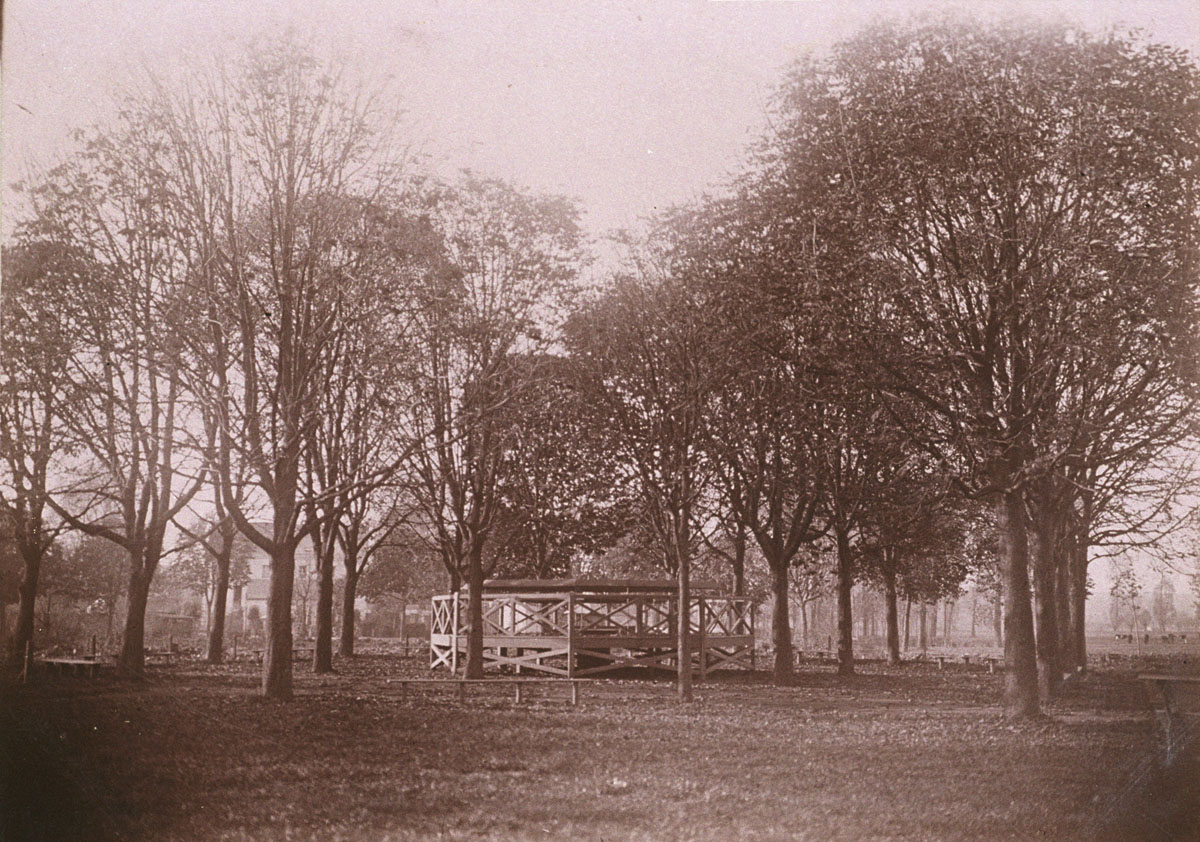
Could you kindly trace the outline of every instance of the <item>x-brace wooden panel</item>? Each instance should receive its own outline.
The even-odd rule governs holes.
[[[489,649],[484,649],[484,668],[493,665],[501,666],[506,665],[564,676],[569,674],[567,668],[542,663],[541,659],[565,655],[569,655],[569,647],[551,649],[545,649],[532,652],[526,651],[517,656],[500,654],[499,650]]]
[[[453,646],[430,645],[431,662],[430,668],[433,669],[439,666],[444,665],[452,669]]]
[[[627,655],[617,655],[605,650],[580,650],[579,654],[585,654],[590,657],[607,661],[608,663],[591,667],[575,669],[575,675],[591,675],[610,671],[629,666],[641,666],[671,669],[676,654],[673,650],[656,653],[640,653],[632,652]]]
[[[607,631],[615,630],[628,631],[636,629],[638,601],[634,600],[624,600],[620,602],[603,602],[581,601],[576,603],[575,631],[585,633],[598,630]]]
[[[749,646],[726,649],[711,647],[706,650],[707,663],[706,668],[709,672],[723,665],[733,665],[751,668],[750,658],[751,650]]]
[[[504,629],[498,634],[527,634],[530,627],[535,627],[538,635],[545,636],[552,632],[563,635],[567,634],[566,618],[568,603],[567,599],[556,599],[552,601],[534,601],[510,598],[508,605],[512,612],[512,630]]]
[[[439,633],[452,633],[452,603],[448,600],[440,600],[434,599],[432,606],[431,632],[436,634]]]

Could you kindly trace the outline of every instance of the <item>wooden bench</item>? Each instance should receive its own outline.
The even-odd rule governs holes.
[[[1200,716],[1200,675],[1142,674],[1137,677],[1150,689],[1152,695],[1155,690],[1163,702],[1165,715],[1165,727],[1168,756],[1173,755],[1174,751],[1186,736],[1186,717]]]
[[[37,663],[43,665],[52,671],[63,673],[83,674],[89,677],[95,677],[99,671],[100,661],[96,656],[52,656],[38,659]]]
[[[176,657],[177,653],[169,649],[165,650],[153,650],[147,649],[143,652],[145,663],[163,663],[169,666]]]
[[[466,690],[468,686],[509,686],[513,688],[515,702],[519,704],[523,697],[523,688],[537,686],[570,686],[570,704],[577,707],[580,696],[581,679],[547,678],[543,679],[527,678],[507,678],[502,677],[479,679],[389,679],[387,683],[398,685],[405,696],[409,685],[443,687],[454,687],[459,701],[463,703],[466,699]]]

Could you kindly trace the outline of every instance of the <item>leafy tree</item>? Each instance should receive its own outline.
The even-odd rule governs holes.
[[[945,480],[937,474],[929,460],[914,454],[909,461],[896,464],[882,472],[886,481],[886,493],[873,499],[870,515],[864,520],[858,549],[865,579],[882,585],[885,604],[888,657],[892,664],[900,663],[900,647],[898,598],[901,594],[923,605],[955,593],[972,562],[966,543],[969,535],[986,531],[985,520],[947,490]]]
[[[314,672],[332,672],[332,649],[335,549],[341,547],[345,582],[342,598],[341,655],[353,655],[355,586],[362,571],[374,550],[404,518],[399,509],[412,503],[395,482],[395,476],[417,443],[409,440],[403,423],[403,408],[412,402],[410,370],[415,352],[410,288],[418,276],[437,264],[439,242],[428,220],[414,216],[401,200],[399,206],[363,204],[358,211],[360,217],[339,245],[348,257],[341,269],[340,284],[349,294],[320,364],[323,387],[319,400],[320,422],[311,426],[306,446],[305,498],[317,550],[317,582]]]
[[[361,313],[354,306],[358,289],[346,284],[359,255],[348,243],[361,233],[364,207],[375,207],[400,184],[386,92],[351,82],[337,63],[324,63],[286,36],[256,46],[224,67],[191,73],[184,86],[160,85],[148,99],[166,135],[167,170],[190,272],[189,306],[206,317],[190,322],[184,336],[198,366],[197,389],[219,432],[214,445],[223,501],[238,530],[272,559],[262,694],[289,699],[292,691],[292,612],[296,548],[315,528],[304,466],[309,444],[321,417],[326,355],[347,322]],[[243,465],[251,480],[246,501],[241,504],[233,486]],[[256,527],[251,510],[264,505],[272,509],[269,529]]]
[[[178,585],[203,598],[210,638],[207,659],[211,663],[221,663],[221,657],[214,658],[213,632],[218,624],[224,625],[225,612],[222,603],[226,601],[228,588],[244,586],[251,578],[249,559],[253,548],[245,542],[232,541],[227,552],[222,541],[215,545],[207,540],[201,540],[190,544],[177,555],[169,569],[172,578]],[[217,645],[221,645],[222,637],[216,637]]]
[[[832,594],[837,587],[835,564],[830,562],[828,549],[823,551],[817,545],[807,547],[802,562],[791,567],[789,573],[791,592],[801,611],[802,639],[807,641],[813,632],[813,624],[809,618],[808,605]]]
[[[1174,586],[1165,573],[1161,575],[1159,583],[1155,586],[1151,602],[1151,615],[1161,634],[1166,634],[1169,628],[1175,623],[1177,614],[1175,603],[1175,595]]]
[[[384,544],[377,550],[375,560],[362,574],[359,594],[369,601],[375,602],[389,596],[405,598],[431,597],[440,590],[445,572],[439,568],[439,562],[417,538],[402,531],[393,535],[393,540]]]
[[[1200,622],[1200,574],[1191,574],[1188,578],[1193,597],[1193,610],[1196,619]]]
[[[515,394],[507,408],[510,427],[508,463],[512,466],[499,480],[500,509],[496,518],[507,539],[497,544],[497,569],[509,576],[541,578],[569,574],[573,560],[580,555],[594,555],[611,546],[630,523],[632,506],[626,489],[613,481],[614,447],[602,419],[577,387],[571,359],[547,355],[516,362],[529,370],[518,378],[530,385]]]
[[[497,556],[486,553],[503,503],[499,485],[512,469],[514,427],[508,421],[509,405],[541,378],[538,367],[528,365],[547,346],[565,305],[581,255],[577,208],[564,198],[527,194],[506,183],[466,175],[459,185],[431,191],[429,215],[441,239],[443,259],[413,287],[414,398],[407,409],[406,430],[418,444],[408,465],[413,495],[423,519],[419,533],[428,536],[450,575],[452,589],[457,589],[465,577],[468,590],[467,677],[482,677],[482,584]]]
[[[170,198],[164,173],[163,134],[145,112],[132,105],[111,125],[83,137],[78,154],[37,183],[31,194],[34,213],[27,226],[29,237],[68,244],[87,258],[92,269],[77,276],[59,316],[76,339],[62,380],[68,388],[58,407],[69,444],[51,470],[61,481],[46,502],[73,529],[114,542],[129,554],[127,611],[119,667],[124,674],[141,676],[144,665],[145,610],[152,579],[163,556],[167,527],[203,485],[203,472],[182,447],[196,415],[182,383],[179,331],[183,261],[169,225]]]
[[[1060,27],[979,27],[953,22],[871,30],[838,46],[828,60],[798,65],[781,94],[773,167],[779,181],[801,183],[817,171],[828,190],[852,204],[862,252],[870,258],[871,294],[883,302],[865,357],[886,374],[887,391],[921,403],[928,417],[913,437],[952,470],[964,490],[990,501],[995,509],[1005,581],[1006,709],[1014,715],[1033,715],[1040,709],[1027,565],[1029,553],[1024,493],[1036,479],[1070,456],[1074,442],[1062,436],[1056,407],[1065,399],[1064,385],[1083,381],[1070,373],[1105,355],[1114,335],[1146,353],[1127,356],[1119,369],[1122,383],[1169,371],[1176,388],[1193,375],[1194,361],[1183,350],[1195,332],[1195,160],[1197,84],[1186,56],[1117,33],[1099,38]]]
[[[818,441],[811,390],[814,371],[801,360],[811,336],[812,314],[802,304],[794,308],[757,287],[759,268],[752,263],[744,277],[723,273],[732,300],[745,303],[724,308],[728,326],[723,335],[725,347],[741,349],[741,353],[730,353],[717,363],[723,370],[717,379],[720,384],[708,406],[705,447],[710,454],[714,478],[734,533],[748,532],[762,552],[772,576],[774,671],[776,684],[790,683],[793,666],[789,605],[789,571],[803,548],[821,535],[822,474],[817,469]],[[742,333],[743,342],[736,341],[735,333]],[[764,311],[774,315],[763,319]]]
[[[632,487],[664,567],[676,576],[679,611],[677,637],[678,693],[684,703],[692,699],[689,612],[681,608],[690,604],[690,579],[698,506],[708,470],[703,457],[705,409],[712,386],[712,370],[707,363],[710,316],[701,287],[672,272],[669,235],[636,250],[631,273],[619,275],[602,295],[574,314],[567,327],[567,346],[578,365],[583,393],[602,412],[614,435],[620,481]]]
[[[20,560],[21,572],[16,591],[19,601],[16,628],[8,650],[12,659],[19,659],[33,640],[35,604],[42,560],[65,525],[48,517],[48,504],[53,481],[49,472],[54,457],[70,448],[62,420],[65,375],[75,343],[70,319],[64,317],[69,292],[92,267],[86,256],[69,242],[44,238],[27,229],[3,251],[3,284],[0,288],[0,521],[4,523],[5,544]],[[11,572],[6,568],[6,585]]]

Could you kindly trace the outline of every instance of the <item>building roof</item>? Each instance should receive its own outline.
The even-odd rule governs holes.
[[[566,592],[583,593],[674,593],[678,585],[671,579],[620,579],[588,577],[557,579],[495,579],[484,582],[483,593],[562,593]],[[696,593],[717,591],[717,586],[709,582],[696,582],[691,584],[691,590]]]

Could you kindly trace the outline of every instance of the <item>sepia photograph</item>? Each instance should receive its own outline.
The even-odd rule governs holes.
[[[3,0],[0,48],[0,842],[785,842],[1200,842],[1200,5],[1191,0]]]

